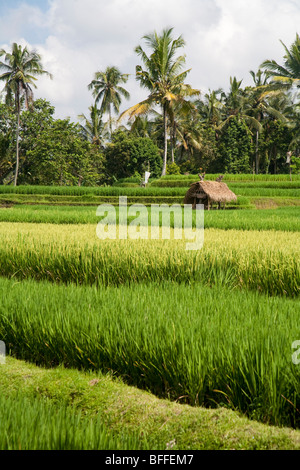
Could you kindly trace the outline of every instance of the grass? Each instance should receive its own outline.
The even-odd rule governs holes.
[[[214,409],[197,408],[160,399],[147,392],[126,385],[119,379],[94,372],[85,372],[61,367],[49,369],[42,368],[7,356],[6,364],[1,366],[0,395],[11,401],[20,393],[29,404],[37,400],[50,401],[57,407],[72,407],[74,413],[79,413],[92,422],[101,422],[116,439],[126,431],[127,436],[137,436],[151,443],[151,449],[166,449],[169,442],[176,440],[174,449],[183,450],[300,450],[300,431],[268,426],[248,419],[234,411],[222,408]],[[24,426],[30,436],[31,421],[25,421]],[[56,426],[56,435],[61,432]],[[0,440],[3,444],[3,433]]]
[[[193,179],[186,179],[182,178],[176,179],[172,179],[162,178],[151,183],[146,188],[127,186],[131,183],[120,183],[120,186],[88,187],[64,186],[0,186],[0,195],[27,195],[62,196],[69,197],[73,196],[85,198],[85,199],[97,197],[116,197],[126,195],[132,197],[173,197],[184,196],[191,182],[199,180],[197,176]],[[261,180],[249,181],[241,179],[234,180],[224,179],[228,184],[229,188],[241,196],[266,196],[270,197],[277,196],[286,196],[299,197],[300,193],[300,177],[294,181],[282,180],[277,181],[273,179],[268,181]],[[209,176],[205,179],[209,180]]]
[[[298,198],[273,197],[273,198],[266,197],[266,198],[251,197],[250,200],[256,209],[271,209],[291,207],[299,207],[300,205],[300,199]]]
[[[13,396],[6,396],[2,393],[0,397],[0,413],[1,419],[0,450],[73,450],[133,450],[150,449],[146,440],[133,435],[128,435],[124,432],[118,436],[113,435],[99,417],[88,418],[79,411],[75,411],[72,407],[60,404],[55,404],[48,399],[30,399],[21,393],[17,393]]]
[[[0,312],[0,335],[11,355],[47,367],[63,364],[67,367],[113,373],[122,377],[127,383],[149,391],[160,397],[175,400],[192,405],[209,407],[224,406],[241,412],[252,418],[269,424],[300,427],[299,367],[292,362],[293,342],[300,338],[299,317],[299,300],[272,298],[255,293],[234,291],[225,288],[179,285],[175,283],[136,285],[134,291],[130,286],[103,288],[54,285],[50,283],[36,283],[32,281],[17,282],[13,280],[0,279],[1,292],[3,296]]]
[[[227,211],[210,211],[205,212],[205,228],[218,228],[224,230],[236,229],[245,230],[270,230],[293,231],[300,231],[300,206],[293,207],[285,207],[277,209],[270,209],[260,210],[250,209],[239,211],[231,211],[229,215]],[[47,205],[25,206],[15,206],[10,208],[0,209],[0,222],[40,223],[61,224],[97,224],[100,219],[96,214],[97,207],[67,206],[55,206]],[[193,227],[196,227],[196,215],[194,211],[193,216]],[[174,226],[174,221],[171,217],[171,226]],[[133,220],[134,216],[128,218],[129,222]],[[151,213],[151,208],[149,207],[147,212]],[[118,206],[116,208],[117,214],[119,213]],[[144,223],[148,223],[147,219]],[[149,223],[151,219],[149,216]]]
[[[239,190],[243,190],[244,188],[251,189],[263,189],[284,190],[282,189],[291,190],[299,190],[300,186],[300,180],[292,181],[285,180],[281,181],[237,181],[223,180],[228,186],[232,191]],[[197,176],[190,180],[182,179],[166,179],[162,178],[158,180],[152,182],[150,185],[151,188],[166,188],[170,187],[179,188],[188,188],[191,183],[200,179]],[[134,187],[129,185],[133,183],[120,183],[120,187]],[[209,181],[209,178],[205,178],[205,180]],[[215,179],[210,179],[213,181]]]
[[[9,207],[13,205],[37,205],[68,206],[91,206],[96,207],[100,204],[105,204],[119,205],[119,196],[93,196],[87,195],[79,196],[51,195],[43,194],[45,195],[33,194],[5,194],[1,196],[0,193],[0,207]],[[129,205],[137,203],[148,205],[155,204],[181,204],[183,201],[183,197],[179,196],[155,196],[127,196]],[[230,206],[234,207],[240,205],[235,203]]]
[[[277,175],[269,174],[224,174],[224,181],[239,181],[244,182],[251,181],[256,182],[269,181],[273,182],[280,181],[290,181],[290,174],[275,174]],[[178,180],[190,180],[194,181],[198,179],[198,174],[193,175],[189,174],[187,175],[167,175],[160,178],[160,180],[171,180],[169,181]],[[205,177],[206,180],[214,180],[221,174],[207,174]],[[292,177],[292,181],[300,181],[300,174],[294,175],[293,173]]]
[[[92,206],[106,203],[118,205],[120,196],[127,196],[129,204],[139,203],[148,206],[152,204],[183,204],[184,197],[192,181],[198,180],[198,176],[186,177],[178,176],[174,177],[168,176],[152,181],[147,188],[142,188],[130,182],[120,182],[112,186],[96,187],[56,186],[0,186],[0,205],[5,206],[15,204],[26,204]],[[226,175],[225,180],[229,187],[237,196],[237,202],[227,203],[227,209],[248,209],[260,206],[258,199],[276,200],[281,205],[299,205],[300,197],[300,176],[291,181],[285,177],[289,175],[279,175],[275,178],[261,178],[249,179],[249,175]],[[207,179],[214,180],[216,175],[208,175]]]
[[[186,251],[186,244],[193,239],[173,239],[175,231],[170,231],[171,240],[98,240],[95,225],[68,225],[0,223],[0,275],[24,279],[28,277],[40,280],[50,280],[56,282],[74,282],[79,284],[114,285],[172,281],[180,283],[191,283],[200,282],[206,285],[222,285],[234,288],[249,288],[272,295],[295,296],[299,295],[300,276],[299,261],[299,237],[297,232],[221,230],[213,229],[205,229],[204,245],[201,250]]]
[[[88,196],[92,197],[97,196],[109,196],[107,197],[128,195],[129,196],[173,196],[184,195],[186,191],[185,188],[160,188],[153,188],[149,187],[145,188],[139,187],[130,187],[128,188],[111,186],[95,187],[62,186],[31,186],[0,186],[0,194],[11,194],[36,195],[69,196]],[[125,190],[126,194],[123,194]]]

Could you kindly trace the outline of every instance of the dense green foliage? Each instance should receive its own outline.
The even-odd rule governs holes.
[[[149,137],[135,137],[121,131],[118,131],[113,135],[111,143],[108,144],[104,152],[106,160],[106,170],[112,179],[119,179],[128,177],[137,173],[141,175],[141,179],[145,171],[149,169],[153,177],[159,177],[161,170],[161,158],[159,150]]]
[[[90,108],[90,119],[81,114],[78,118],[85,121],[85,125],[73,124],[66,120],[55,120],[53,106],[42,100],[33,101],[32,95],[29,101],[24,90],[23,100],[17,97],[16,90],[5,73],[0,76],[6,83],[6,104],[0,104],[0,183],[10,183],[16,180],[16,168],[20,174],[20,183],[26,184],[97,185],[114,183],[117,179],[131,177],[137,174],[142,178],[145,171],[149,169],[153,177],[168,173],[225,173],[288,174],[297,175],[299,171],[299,96],[292,92],[292,84],[299,79],[296,71],[299,52],[299,40],[298,35],[284,61],[288,64],[287,69],[270,60],[265,61],[256,73],[251,71],[253,86],[243,87],[238,77],[230,77],[229,91],[213,90],[203,95],[184,82],[189,71],[181,72],[185,61],[185,55],[174,56],[186,43],[181,36],[173,40],[171,27],[160,34],[155,33],[142,37],[153,52],[149,57],[142,47],[138,46],[135,51],[144,64],[136,67],[136,79],[149,93],[148,97],[122,113],[115,122],[112,116],[112,110],[118,114],[122,97],[129,98],[129,93],[120,85],[127,82],[128,76],[115,67],[109,67],[103,72],[97,72],[88,87],[92,91],[95,101]],[[22,49],[15,47],[14,55],[21,60]],[[106,111],[109,116],[108,122],[103,121]],[[17,144],[18,163],[15,170]],[[287,152],[291,152],[290,163],[287,157]],[[0,63],[2,68],[11,66]],[[127,117],[128,123],[120,122]],[[158,104],[161,112],[156,111]]]
[[[90,185],[100,184],[104,181],[103,166],[103,156],[96,147],[89,142],[82,139],[82,133],[80,127],[66,120],[53,119],[54,109],[46,100],[36,100],[32,109],[23,111],[21,121],[19,151],[20,155],[19,184],[74,185]],[[11,163],[14,159],[14,142],[9,143],[7,135],[13,136],[13,132],[10,128],[10,134],[2,133],[3,166],[8,159]],[[12,178],[12,165],[6,164],[3,169],[2,182],[9,183]],[[6,113],[0,117],[0,136],[6,119]]]
[[[230,119],[230,121],[219,146],[219,153],[224,166],[223,168],[219,167],[222,172],[224,168],[226,173],[250,173],[251,171],[250,167],[251,157],[253,151],[250,132],[249,131],[244,123],[236,118]]]

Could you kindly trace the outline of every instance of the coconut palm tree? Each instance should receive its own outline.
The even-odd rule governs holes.
[[[203,125],[207,127],[212,127],[215,131],[220,124],[223,118],[224,104],[223,100],[224,92],[222,88],[212,91],[209,89],[208,93],[204,94],[204,99],[195,100],[197,101],[195,103],[199,113],[200,119]]]
[[[298,34],[296,34],[296,39],[289,48],[281,41],[280,41],[283,46],[285,50],[284,61],[283,65],[278,64],[275,60],[266,60],[261,64],[260,68],[266,71],[267,74],[272,77],[273,83],[279,82],[280,86],[290,88],[293,84],[300,88],[300,38]]]
[[[20,121],[21,105],[22,99],[25,99],[25,105],[27,109],[33,100],[33,94],[32,87],[36,88],[35,80],[37,80],[36,76],[47,75],[52,79],[52,75],[48,72],[44,70],[41,61],[41,56],[35,51],[29,51],[27,47],[22,48],[22,46],[15,43],[13,43],[11,52],[7,52],[3,49],[0,50],[0,57],[4,56],[4,61],[0,61],[0,72],[4,72],[0,76],[0,80],[5,82],[6,102],[11,104],[14,100],[17,119],[16,144],[16,162],[14,184],[16,187],[19,168],[19,141]]]
[[[193,147],[198,148],[197,138],[196,136],[194,123],[196,115],[196,121],[199,121],[199,114],[195,102],[189,100],[185,100],[183,95],[179,94],[177,100],[172,103],[169,110],[170,132],[171,163],[175,163],[174,151],[178,142],[184,146],[185,150],[191,146],[187,144],[188,141],[193,143]]]
[[[136,136],[141,137],[151,138],[153,123],[145,116],[136,116],[136,117],[133,122],[128,122],[130,129],[130,133]]]
[[[282,90],[274,90],[270,88],[268,82],[269,76],[260,69],[259,68],[258,72],[250,71],[255,86],[246,89],[246,93],[249,105],[248,108],[247,113],[252,116],[261,124],[261,128],[255,127],[255,168],[256,174],[258,174],[259,168],[259,134],[263,129],[265,123],[270,119],[275,119],[284,122],[288,122],[284,114],[284,108],[281,101],[277,101],[279,97],[284,98]]]
[[[127,74],[122,74],[117,67],[107,67],[104,72],[99,71],[95,73],[94,80],[88,85],[88,89],[92,90],[95,100],[95,104],[98,104],[100,100],[102,102],[100,108],[102,115],[108,111],[109,118],[110,134],[112,134],[112,107],[115,113],[119,113],[120,106],[122,100],[122,96],[129,100],[131,94],[120,84],[124,84],[128,81],[129,75]]]
[[[83,114],[77,116],[83,123],[81,126],[82,131],[85,139],[89,141],[95,145],[99,147],[102,145],[103,138],[108,137],[108,133],[107,124],[102,119],[102,112],[97,108],[96,104],[89,107],[90,116],[88,117]]]
[[[160,36],[155,32],[143,37],[150,51],[149,56],[139,44],[134,50],[143,62],[144,68],[139,64],[136,68],[136,79],[142,87],[149,91],[148,98],[133,106],[120,115],[120,119],[126,116],[131,119],[138,115],[144,115],[151,112],[158,104],[162,110],[164,131],[164,150],[162,175],[166,175],[167,159],[167,135],[168,117],[172,112],[172,107],[173,103],[180,100],[183,101],[187,96],[197,92],[188,85],[184,84],[184,80],[190,70],[182,71],[185,61],[185,55],[176,55],[179,49],[184,48],[185,42],[181,36],[176,39],[172,39],[172,34],[173,28],[163,30]]]
[[[224,104],[223,111],[224,113],[222,121],[217,128],[217,131],[221,131],[225,129],[232,119],[237,118],[244,121],[248,128],[256,129],[261,132],[262,127],[259,121],[251,114],[252,110],[252,104],[249,93],[241,87],[242,81],[238,81],[235,77],[230,77],[230,88],[228,94],[222,93],[222,97]]]

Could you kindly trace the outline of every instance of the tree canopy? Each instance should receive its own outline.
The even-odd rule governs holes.
[[[229,77],[228,92],[221,88],[203,93],[185,82],[191,69],[185,69],[186,57],[183,52],[185,42],[182,36],[173,37],[173,28],[168,28],[159,33],[155,31],[142,37],[143,43],[134,49],[139,63],[136,67],[135,79],[146,93],[145,98],[124,111],[120,111],[123,99],[129,99],[129,93],[124,86],[130,77],[114,65],[96,73],[88,86],[92,94],[93,101],[87,112],[78,116],[80,123],[73,123],[68,119],[55,119],[55,108],[47,101],[42,99],[34,100],[33,90],[40,75],[52,75],[44,70],[40,56],[37,51],[30,51],[14,43],[10,52],[0,50],[0,79],[4,85],[0,107],[0,183],[17,184],[17,180],[24,184],[109,184],[117,179],[139,174],[142,178],[144,171],[150,169],[153,177],[172,172],[224,172],[288,173],[290,168],[298,169],[300,156],[300,39],[298,33],[290,48],[281,42],[284,49],[282,64],[270,59],[265,60],[257,71],[250,70],[253,85],[243,86],[243,80],[235,76]],[[291,166],[287,166],[287,152],[291,152]],[[113,130],[113,113],[116,119]]]

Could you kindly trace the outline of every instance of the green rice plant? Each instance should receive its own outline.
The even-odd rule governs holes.
[[[121,186],[119,187],[58,187],[26,186],[0,186],[0,204],[20,203],[35,204],[80,204],[95,205],[106,202],[114,204],[118,204],[118,198],[122,196],[127,196],[129,203],[140,203],[149,205],[152,203],[165,203],[170,204],[174,203],[183,204],[184,197],[189,187],[190,182],[185,183],[185,180],[175,180],[167,181],[162,180],[162,183],[168,186],[156,187],[154,183],[146,188]],[[278,185],[271,183],[264,185],[261,183],[238,183],[228,182],[229,187],[238,197],[238,202],[227,204],[227,207],[237,207],[245,204],[249,205],[249,201],[242,203],[242,198],[257,197],[274,197],[299,198],[300,194],[300,190],[298,182],[289,183],[278,183]]]
[[[224,174],[224,181],[254,181],[252,182],[259,181],[290,181],[290,174],[279,174],[275,175],[271,174]],[[154,181],[167,180],[190,180],[197,181],[199,178],[197,173],[193,175],[189,174],[187,175],[169,175],[163,176],[158,180]],[[205,177],[206,180],[215,180],[221,174],[207,174]],[[292,181],[300,181],[300,175],[292,175]]]
[[[19,393],[14,396],[0,396],[0,450],[108,450],[131,450],[150,449],[146,439],[133,434],[127,434],[113,435],[99,418],[87,418],[84,414],[69,407],[46,400],[36,399],[32,400]]]
[[[34,224],[0,223],[0,274],[21,279],[32,278],[39,280],[51,280],[57,282],[73,282],[81,284],[113,285],[173,281],[181,283],[201,283],[207,285],[219,284],[262,291],[272,295],[295,296],[299,295],[300,279],[300,251],[298,232],[258,231],[205,229],[203,246],[200,250],[186,251],[186,243],[193,240],[191,232],[185,238],[180,230],[181,239],[175,239],[176,230],[170,230],[170,240],[135,240],[129,239],[125,240],[97,239],[96,225],[85,224],[77,225]]]
[[[282,189],[300,189],[300,179],[293,181],[288,180],[278,181],[274,180],[266,181],[261,180],[251,181],[238,181],[240,180],[234,181],[228,180],[227,181],[225,177],[223,181],[227,183],[230,189],[239,189],[250,188],[255,189],[259,188]],[[152,188],[157,187],[163,188],[172,187],[183,187],[188,188],[191,183],[199,180],[199,177],[195,176],[188,179],[164,179],[164,178],[152,182],[151,185]],[[211,178],[209,175],[204,179],[207,181],[215,181],[215,174]]]
[[[121,196],[125,195],[132,196],[176,196],[185,194],[184,188],[153,188],[149,187],[145,188],[139,187],[117,187],[113,186],[97,187],[59,186],[0,186],[0,194],[14,194],[33,195],[82,196],[110,196],[108,197],[117,196]]]
[[[216,228],[224,230],[236,229],[239,230],[270,230],[293,231],[300,231],[300,206],[290,207],[284,207],[276,209],[247,209],[245,198],[240,197],[238,203],[245,208],[243,210],[217,211],[206,211],[204,216],[206,228]],[[55,224],[97,224],[101,219],[96,216],[96,206],[62,206],[40,205],[23,205],[0,209],[0,222],[48,223]],[[148,206],[148,219],[144,222],[151,224],[151,207]],[[194,211],[192,219],[193,227],[196,227],[196,214]],[[119,219],[119,200],[116,205],[117,223]],[[170,218],[171,227],[174,227],[174,217]],[[129,224],[135,217],[128,217]]]
[[[264,181],[248,182],[247,181],[243,182],[232,182],[228,183],[228,185],[231,189],[244,188],[257,189],[255,188],[272,189],[300,189],[300,180],[296,180],[298,181],[267,181],[269,182]]]
[[[53,206],[91,206],[95,207],[101,204],[119,205],[119,196],[92,196],[88,195],[82,196],[72,196],[56,195],[52,196],[46,195],[37,195],[12,194],[0,196],[0,208],[8,208],[15,204],[18,205],[47,205],[51,204]],[[138,203],[150,206],[152,204],[183,204],[183,196],[156,196],[138,195],[136,196],[127,196],[128,200],[128,204],[134,204]]]
[[[259,210],[251,209],[246,209],[242,211],[211,211],[205,213],[205,228],[216,228],[226,230],[238,229],[243,230],[266,230],[289,231],[300,231],[300,207],[294,206],[296,207],[285,207],[274,209],[263,209]]]
[[[120,376],[129,384],[145,389],[160,396],[192,405],[211,407],[222,406],[239,411],[254,419],[270,424],[300,427],[300,399],[299,390],[300,368],[292,359],[294,341],[300,339],[299,318],[299,300],[265,296],[255,292],[233,290],[218,286],[204,287],[199,284],[185,285],[172,282],[143,284],[109,288],[68,285],[64,286],[41,282],[0,279],[2,298],[0,309],[0,336],[6,344],[10,355],[45,366],[63,364],[68,367],[109,372]]]
[[[240,186],[238,189],[232,188],[235,193],[240,196],[255,197],[287,197],[287,198],[291,197],[300,198],[300,189],[296,188],[284,189],[273,188],[255,187],[244,187]]]

